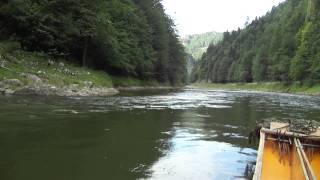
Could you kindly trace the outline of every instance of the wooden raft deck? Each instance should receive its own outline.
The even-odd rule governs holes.
[[[320,132],[320,128],[315,132],[308,135],[290,132],[288,123],[271,122],[270,129],[261,128],[259,147],[255,172],[253,180],[303,180],[316,180],[320,175]],[[277,138],[280,134],[281,138]]]

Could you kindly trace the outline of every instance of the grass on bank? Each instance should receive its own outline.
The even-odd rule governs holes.
[[[100,87],[112,87],[112,80],[108,74],[99,71],[95,71],[72,64],[67,62],[62,59],[55,59],[55,60],[44,54],[38,53],[32,53],[21,51],[15,51],[14,53],[6,54],[1,54],[0,61],[4,62],[4,66],[0,68],[0,80],[9,79],[18,79],[26,84],[32,83],[27,78],[23,76],[23,73],[33,74],[39,77],[46,83],[60,87],[73,84],[77,84],[80,86],[84,86],[86,82],[92,82],[95,86]],[[48,65],[49,60],[53,61],[55,64]]]
[[[83,88],[87,82],[91,82],[96,87],[112,87],[149,86],[159,86],[159,82],[152,80],[144,81],[129,77],[121,77],[111,76],[103,71],[98,71],[83,67],[69,62],[62,59],[55,59],[44,53],[29,52],[23,51],[18,43],[12,42],[0,42],[0,80],[11,79],[17,79],[21,81],[25,84],[31,84],[30,80],[23,76],[23,73],[27,73],[36,75],[41,78],[44,82],[54,86],[61,87],[76,84]],[[49,64],[49,61],[54,62],[53,64]]]
[[[210,83],[195,83],[191,85],[193,86],[203,88],[211,89],[226,90],[248,90],[255,91],[274,92],[293,93],[298,94],[319,95],[320,95],[320,84],[312,86],[307,86],[301,85],[298,83],[294,83],[290,85],[286,85],[282,83],[278,82],[262,82],[260,83],[228,83],[224,84]]]

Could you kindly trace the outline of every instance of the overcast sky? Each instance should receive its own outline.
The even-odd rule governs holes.
[[[163,4],[166,10],[166,13],[170,15],[174,20],[180,35],[183,36],[191,34],[195,34],[207,32],[211,31],[224,32],[224,31],[237,29],[239,27],[243,27],[248,17],[251,21],[257,16],[262,16],[267,12],[272,9],[273,6],[277,5],[285,0],[163,0]]]

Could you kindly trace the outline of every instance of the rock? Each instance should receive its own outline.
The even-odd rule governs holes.
[[[7,86],[23,86],[23,84],[20,80],[16,79],[7,79],[0,82]]]
[[[23,86],[22,82],[16,79],[11,79],[0,81],[0,94],[10,94],[19,95],[52,96],[50,95],[59,96],[80,96],[84,97],[93,96],[110,96],[118,94],[119,92],[118,90],[113,88],[97,87],[93,87],[93,84],[90,80],[83,83],[87,86],[82,87],[78,84],[73,84],[66,86],[62,88],[47,84],[43,83],[40,78],[35,75],[31,74],[27,74],[23,73],[21,76],[31,79],[34,83],[28,86]],[[42,84],[35,85],[40,82]],[[22,87],[15,87],[18,85]]]
[[[92,88],[93,88],[93,82],[89,81],[85,81],[83,82],[85,86],[85,87]]]
[[[22,88],[18,90],[17,90],[12,94],[17,95],[39,95],[39,93],[37,89],[29,87],[26,87]]]
[[[7,86],[2,82],[0,82],[0,87],[1,89],[5,89]]]
[[[4,94],[14,94],[15,91],[11,89],[5,89]]]
[[[54,65],[54,61],[49,59],[48,62],[48,66],[53,66]]]
[[[43,96],[56,95],[57,91],[56,87],[48,85],[42,85],[44,86],[34,87],[28,87],[28,86],[21,88],[17,90],[12,94],[16,95],[38,95]]]
[[[40,78],[37,76],[33,74],[27,73],[23,73],[20,75],[30,80],[35,84],[38,85],[43,83],[41,79],[42,78]]]
[[[39,75],[43,75],[41,74],[45,75],[47,73],[43,71],[38,71],[37,74]]]
[[[61,62],[57,65],[61,68],[63,68],[65,66],[64,63]]]
[[[81,88],[73,89],[69,87],[71,86],[66,86],[68,87],[64,87],[61,91],[61,89],[56,92],[56,95],[61,96],[79,96],[83,97],[94,96],[108,96],[115,95],[119,93],[119,91],[113,88],[92,88],[84,87],[86,88]]]
[[[0,94],[4,94],[5,92],[6,88],[1,88],[0,86]]]
[[[68,86],[69,89],[73,91],[75,91],[79,90],[79,84],[72,84]]]
[[[1,68],[5,68],[5,63],[7,62],[3,61],[0,61],[0,66]]]

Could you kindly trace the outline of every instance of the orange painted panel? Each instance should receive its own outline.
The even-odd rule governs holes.
[[[309,152],[307,147],[306,151],[305,151],[307,155],[312,168],[314,173],[318,180],[319,178],[320,180],[320,150],[318,149],[316,149],[318,150],[312,149],[316,152],[310,153],[310,150]]]
[[[296,148],[291,146],[290,151],[286,154],[280,155],[278,143],[273,141],[266,141],[265,146],[265,148],[263,154],[262,176],[261,179],[264,180],[303,180],[305,179],[300,161],[296,151]]]

